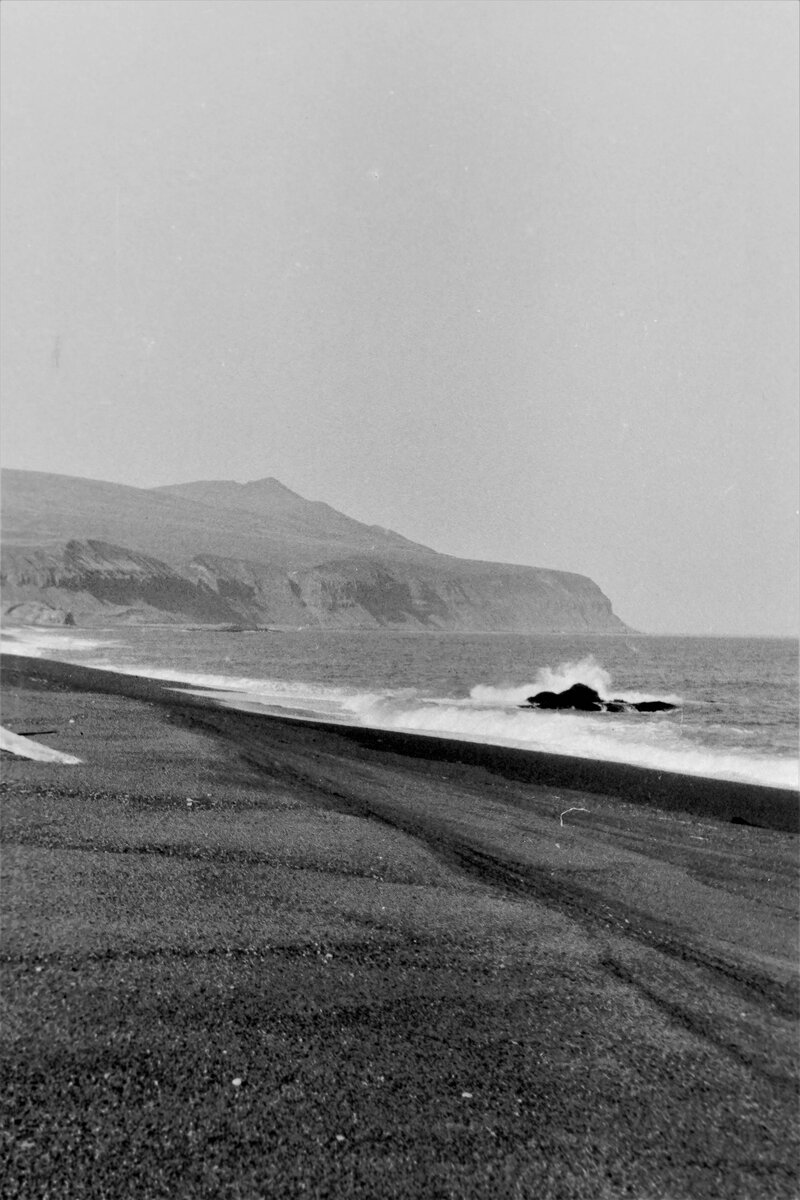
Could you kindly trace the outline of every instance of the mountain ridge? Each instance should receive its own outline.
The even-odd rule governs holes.
[[[195,481],[174,485],[162,485],[150,490],[213,506],[221,505],[234,510],[250,512],[260,516],[273,515],[276,510],[284,517],[304,515],[307,519],[313,517],[326,524],[332,534],[336,529],[341,532],[370,531],[381,537],[389,539],[393,545],[431,554],[438,553],[429,547],[414,542],[395,531],[373,524],[366,524],[344,514],[322,501],[310,501],[288,488],[272,475],[243,483],[231,480],[207,481]]]
[[[272,476],[242,484],[228,480],[199,481],[147,489],[69,476],[7,469],[3,471],[2,578],[4,616],[10,622],[96,624],[105,621],[187,620],[341,628],[389,627],[438,630],[541,632],[626,632],[600,588],[585,575],[529,566],[459,559],[414,542],[393,531],[362,523],[321,502],[305,500]]]

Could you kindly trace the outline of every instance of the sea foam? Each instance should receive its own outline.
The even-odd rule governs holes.
[[[35,627],[14,627],[0,631],[0,652],[28,657],[41,658],[56,651],[59,655],[71,655],[75,653],[82,655],[86,652],[111,647],[115,644],[112,639],[92,638],[81,635],[63,633],[58,629],[46,629]]]
[[[597,714],[520,710],[502,689],[504,703],[493,703],[486,695],[494,690],[476,684],[468,700],[422,697],[409,691],[382,693],[308,686],[300,682],[248,681],[248,687],[230,687],[234,680],[227,680],[224,689],[216,690],[209,676],[186,681],[190,687],[213,688],[212,695],[227,706],[268,713],[442,737],[570,756],[632,764],[659,770],[786,788],[798,787],[798,765],[790,759],[706,747],[698,743],[671,714]]]

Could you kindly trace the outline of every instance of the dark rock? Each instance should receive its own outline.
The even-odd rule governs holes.
[[[602,711],[614,713],[625,712],[649,712],[672,711],[676,705],[661,701],[629,702],[619,698],[604,702],[595,690],[578,682],[561,693],[542,692],[528,698],[526,704],[520,707],[528,707],[551,710]]]
[[[548,709],[553,708],[553,709],[562,707],[559,694],[545,691],[533,696],[527,698],[526,705],[528,706]]]
[[[560,698],[564,706],[582,711],[602,711],[604,705],[598,693],[593,689],[580,683],[573,685],[561,694]]]
[[[528,702],[532,707],[552,709],[573,709],[581,711],[603,711],[604,705],[597,692],[586,685],[576,683],[561,693],[543,692],[529,698]]]

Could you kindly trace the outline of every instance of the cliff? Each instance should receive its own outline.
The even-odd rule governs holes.
[[[91,625],[116,621],[167,621],[351,628],[387,627],[438,630],[540,632],[622,632],[626,629],[597,585],[585,576],[540,568],[460,560],[411,542],[391,531],[358,522],[323,504],[308,502],[272,478],[247,485],[214,481],[149,490],[36,473],[3,471],[2,603],[5,622]]]

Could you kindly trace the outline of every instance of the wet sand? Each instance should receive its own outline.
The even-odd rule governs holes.
[[[3,725],[30,736],[83,760],[77,767],[3,758],[3,818],[5,1135],[12,1197],[264,1196],[666,1198],[797,1197],[797,794],[449,741],[244,714],[134,678],[9,656],[3,660]]]

